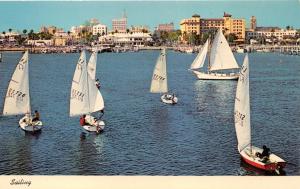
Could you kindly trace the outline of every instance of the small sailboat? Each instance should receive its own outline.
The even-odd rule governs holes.
[[[93,116],[92,113],[104,110],[104,101],[100,92],[95,85],[95,84],[87,70],[86,57],[85,51],[82,51],[75,70],[72,83],[70,98],[70,116],[83,115],[85,122],[82,126],[85,130],[92,132],[100,132],[104,130],[105,125],[104,121]]]
[[[17,115],[24,114],[26,115],[19,120],[19,126],[25,131],[31,132],[35,132],[40,131],[43,125],[41,120],[33,120],[31,114],[30,96],[29,89],[29,70],[28,51],[26,51],[21,59],[17,65],[8,86],[7,93],[5,99],[3,111],[3,115]]]
[[[203,80],[237,80],[239,76],[237,72],[229,73],[223,73],[219,71],[234,69],[239,69],[239,65],[237,63],[226,39],[223,34],[221,28],[215,36],[215,37],[210,49],[210,39],[208,39],[204,45],[191,65],[190,70],[195,74],[198,79]],[[203,67],[205,62],[206,56],[209,53],[207,72],[202,71],[198,70]]]
[[[89,60],[88,65],[88,73],[92,80],[95,84],[98,89],[100,88],[100,83],[98,79],[96,79],[96,73],[97,57],[97,51],[93,51],[93,52]]]
[[[151,85],[150,90],[151,93],[166,93],[161,96],[162,103],[163,102],[167,104],[175,104],[178,102],[178,98],[174,95],[176,94],[168,94],[167,74],[166,61],[166,50],[164,49],[162,49],[160,54],[157,60],[153,73]]]
[[[278,172],[280,170],[285,167],[286,163],[284,160],[274,154],[270,154],[268,159],[262,159],[259,157],[257,157],[257,153],[262,153],[263,149],[256,147],[251,144],[251,135],[250,112],[250,108],[249,85],[249,65],[248,54],[246,54],[243,65],[241,69],[236,92],[234,112],[235,116],[234,115],[235,123],[235,127],[238,143],[238,150],[243,160],[247,163],[257,168],[268,171],[274,171]]]

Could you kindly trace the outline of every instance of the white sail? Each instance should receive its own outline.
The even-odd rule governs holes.
[[[86,56],[85,51],[82,51],[75,70],[72,83],[70,99],[70,116],[72,116],[84,114],[89,113],[89,105],[90,105],[89,101],[87,80],[88,78],[87,68],[86,61]]]
[[[84,114],[88,114],[94,112],[104,109],[104,102],[102,96],[100,92],[96,86],[94,81],[90,76],[87,69],[86,58],[85,51],[82,51],[81,55],[77,64],[74,74],[72,83],[70,101],[70,116],[80,115]]]
[[[97,52],[93,52],[89,60],[88,65],[88,72],[92,80],[94,81],[96,76],[96,72],[97,56]]]
[[[88,84],[89,88],[88,92],[89,102],[89,113],[95,112],[104,109],[104,101],[99,89],[97,88],[93,79],[88,75]]]
[[[197,56],[193,62],[190,67],[190,69],[197,69],[203,67],[206,57],[208,50],[209,43],[209,39],[207,39],[206,43],[204,45],[201,49]]]
[[[167,93],[168,91],[167,81],[166,64],[166,53],[165,49],[163,49],[160,54],[157,60],[153,73],[151,85],[150,90],[150,92],[155,93]]]
[[[209,70],[212,71],[217,70],[234,69],[239,68],[239,67],[230,48],[228,43],[221,30],[221,28],[217,33],[214,39],[211,50],[210,57],[210,66]]]
[[[244,61],[243,65],[241,69],[237,86],[235,102],[234,115],[235,113],[235,125],[236,133],[238,141],[238,147],[241,152],[245,147],[246,147],[251,144],[251,136],[250,115],[250,107],[249,86],[249,66],[248,55],[246,55]]]
[[[5,98],[4,106],[3,111],[3,115],[16,115],[20,114],[31,113],[30,103],[29,84],[29,79],[28,58],[28,51],[26,51],[21,59],[17,65],[15,70],[9,83],[9,84]]]

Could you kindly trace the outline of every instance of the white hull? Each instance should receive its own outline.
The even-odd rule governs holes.
[[[174,96],[174,98],[172,98],[172,95],[168,94],[164,94],[166,95],[162,95],[161,98],[162,102],[166,103],[167,104],[177,104],[178,100],[178,98]]]
[[[245,53],[245,49],[237,49],[236,52],[239,53]]]
[[[237,80],[239,78],[239,74],[237,73],[224,74],[214,73],[205,73],[193,70],[192,71],[196,76],[198,79],[203,80]]]
[[[84,129],[90,132],[96,132],[98,133],[103,131],[105,126],[105,125],[104,121],[100,120],[96,120],[95,122],[95,117],[94,117],[90,115],[86,115],[85,121],[90,124],[82,126]]]
[[[43,125],[41,121],[37,121],[33,122],[30,121],[30,117],[29,119],[28,116],[24,116],[24,117],[20,119],[19,124],[22,130],[23,129],[24,131],[31,132],[36,132],[41,130]]]

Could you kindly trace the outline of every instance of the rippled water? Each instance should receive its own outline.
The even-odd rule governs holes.
[[[21,116],[0,117],[0,136],[1,140],[0,151],[0,174],[66,175],[228,175],[260,175],[264,173],[244,165],[241,161],[238,151],[233,118],[234,98],[236,87],[236,81],[198,81],[187,69],[197,54],[182,54],[171,51],[168,52],[168,74],[169,88],[176,92],[180,102],[176,106],[165,105],[160,102],[160,94],[149,94],[150,80],[159,51],[142,51],[137,53],[106,53],[98,55],[97,75],[100,79],[102,86],[101,91],[105,101],[106,110],[104,117],[106,124],[105,132],[100,135],[87,134],[85,139],[81,139],[82,131],[79,125],[79,117],[68,117],[69,98],[72,76],[80,54],[30,54],[30,86],[32,109],[40,111],[44,127],[42,133],[33,136],[24,133],[18,126],[18,122]],[[259,146],[265,144],[290,163],[285,170],[287,175],[300,175],[300,107],[300,56],[288,56],[276,54],[254,54],[249,54],[250,64],[250,73],[252,140],[254,145]],[[1,110],[8,82],[22,53],[3,53],[4,62],[0,63],[0,98]],[[237,60],[241,64],[244,55],[236,54]]]

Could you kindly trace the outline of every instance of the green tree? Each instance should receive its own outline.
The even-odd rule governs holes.
[[[229,43],[233,43],[237,38],[235,34],[231,33],[228,35],[228,41]]]
[[[27,32],[27,30],[25,28],[23,31],[23,34],[26,34]]]
[[[10,32],[12,32],[12,29],[10,28],[7,30]]]

